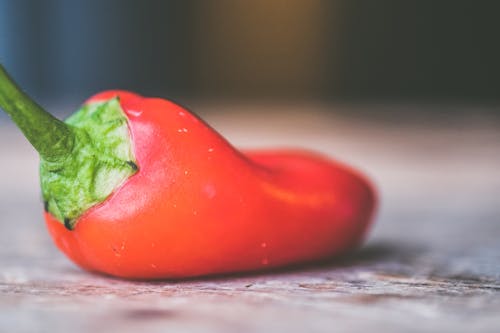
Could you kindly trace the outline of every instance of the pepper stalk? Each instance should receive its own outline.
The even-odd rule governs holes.
[[[74,134],[69,126],[46,111],[21,90],[9,75],[0,63],[0,106],[7,113],[29,141],[38,152],[43,159],[50,161],[54,161],[65,157],[71,153],[74,143]]]
[[[127,179],[138,171],[128,126],[128,120],[120,105],[118,96],[105,101],[85,104],[64,122],[54,117],[35,102],[21,90],[0,64],[0,107],[6,111],[40,155],[40,177],[43,197],[46,210],[68,229],[73,230],[79,217],[92,207],[101,203]]]

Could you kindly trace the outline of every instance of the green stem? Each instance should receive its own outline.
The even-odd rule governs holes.
[[[74,142],[74,134],[69,126],[46,111],[35,102],[21,90],[5,70],[0,63],[0,105],[12,119],[32,145],[39,153],[42,158],[48,161],[55,161],[66,157],[71,153]]]

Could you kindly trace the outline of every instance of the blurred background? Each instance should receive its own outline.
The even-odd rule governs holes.
[[[119,0],[0,0],[0,60],[28,92],[43,102],[80,101],[100,90],[114,88],[130,89],[145,94],[172,98],[182,103],[197,99],[361,101],[460,102],[483,104],[498,101],[500,84],[500,51],[498,40],[500,26],[496,1],[435,1],[289,0],[217,1]]]

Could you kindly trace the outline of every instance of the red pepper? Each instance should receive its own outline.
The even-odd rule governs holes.
[[[347,252],[360,245],[365,235],[373,214],[376,199],[372,186],[360,173],[342,164],[314,153],[299,150],[249,151],[244,153],[237,150],[207,124],[185,109],[169,101],[157,98],[145,98],[126,91],[108,91],[96,95],[87,101],[87,105],[108,101],[117,97],[127,120],[138,171],[127,179],[103,201],[86,210],[77,220],[73,230],[69,230],[50,212],[45,213],[46,224],[57,246],[78,265],[88,270],[126,278],[152,279],[165,278],[181,278],[213,274],[259,270],[322,259]]]

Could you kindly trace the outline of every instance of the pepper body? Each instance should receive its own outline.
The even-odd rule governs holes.
[[[200,119],[176,104],[158,98],[145,98],[125,91],[108,91],[92,97],[87,104],[119,97],[120,104],[127,118],[139,171],[129,178],[103,202],[91,208],[80,216],[74,230],[68,230],[49,213],[45,213],[46,224],[57,246],[76,263],[85,269],[125,278],[144,279],[177,278],[265,269],[325,258],[346,252],[360,245],[367,231],[375,209],[376,199],[373,188],[365,178],[353,169],[319,155],[302,151],[258,151],[240,152]]]

